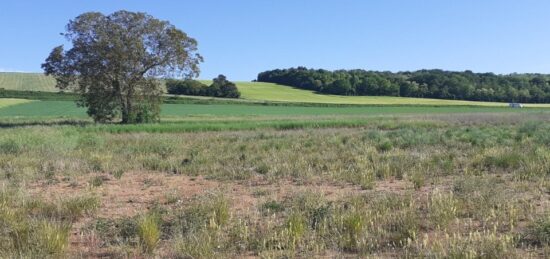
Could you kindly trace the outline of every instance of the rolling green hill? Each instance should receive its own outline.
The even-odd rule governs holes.
[[[350,104],[379,105],[433,105],[437,106],[454,105],[493,106],[507,106],[507,103],[466,101],[434,99],[379,96],[349,96],[329,95],[319,94],[312,91],[304,90],[276,84],[259,82],[236,82],[243,99],[263,101],[293,102],[306,103]],[[22,73],[4,72],[0,74],[0,88],[18,90],[49,91],[56,91],[54,79],[38,73]],[[527,104],[526,107],[550,107],[550,104]],[[202,82],[208,83],[207,80]]]
[[[52,78],[39,73],[29,73],[7,72],[0,72],[0,88],[18,90],[46,91],[58,91],[55,87],[55,80]]]
[[[377,105],[463,105],[486,106],[507,106],[508,104],[504,103],[449,100],[421,98],[396,97],[384,96],[351,96],[331,95],[319,94],[314,92],[271,83],[255,82],[238,82],[237,85],[244,99],[292,102],[326,103],[339,104],[354,104]],[[541,107],[546,105],[531,105]]]

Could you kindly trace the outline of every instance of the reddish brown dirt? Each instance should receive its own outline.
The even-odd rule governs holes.
[[[257,211],[259,204],[267,199],[283,200],[299,192],[310,191],[319,193],[329,200],[336,200],[361,193],[370,192],[394,192],[399,193],[411,188],[411,184],[401,180],[383,181],[378,181],[374,190],[363,190],[357,186],[349,184],[313,183],[303,184],[288,180],[282,180],[275,183],[270,183],[260,178],[242,182],[222,182],[183,175],[176,175],[157,172],[126,172],[119,180],[108,174],[91,174],[68,179],[57,179],[57,181],[41,181],[29,184],[27,188],[30,194],[50,201],[70,197],[91,193],[100,197],[101,203],[99,210],[91,217],[85,217],[74,223],[70,239],[70,248],[71,254],[77,257],[110,257],[120,253],[100,247],[100,238],[92,233],[81,231],[96,218],[108,218],[112,219],[135,216],[144,213],[156,204],[167,205],[167,196],[177,197],[177,204],[184,205],[195,196],[214,190],[222,190],[231,201],[231,210],[234,216],[244,216]],[[101,177],[103,182],[99,187],[92,187],[90,183],[94,177]]]

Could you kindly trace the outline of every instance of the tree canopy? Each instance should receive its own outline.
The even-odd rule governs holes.
[[[411,72],[384,72],[360,70],[341,70],[331,71],[320,69],[308,69],[304,67],[285,69],[279,69],[263,72],[258,75],[257,81],[276,83],[316,91],[320,93],[344,95],[399,96],[484,101],[488,101],[546,103],[550,102],[550,75],[540,74],[520,74],[498,75],[491,73],[474,73],[470,71],[458,72],[439,70],[422,70]]]
[[[122,123],[138,123],[159,120],[160,98],[163,92],[159,79],[169,77],[179,77],[190,78],[199,75],[199,65],[203,59],[197,52],[197,41],[167,21],[159,20],[145,13],[124,11],[118,11],[109,15],[96,12],[84,13],[69,22],[63,35],[71,44],[71,49],[65,50],[63,46],[55,47],[42,66],[46,74],[56,77],[57,88],[75,90],[81,97],[78,104],[88,108],[88,113],[97,122],[111,121],[120,116]]]
[[[236,85],[232,82],[228,81],[224,75],[219,75],[218,77],[213,79],[213,83],[211,85],[207,85],[195,80],[189,79],[184,80],[180,80],[170,79],[166,81],[167,90],[169,94],[181,95],[202,96],[218,97],[231,98],[240,98],[240,93]]]

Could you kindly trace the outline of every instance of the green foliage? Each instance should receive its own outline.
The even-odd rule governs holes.
[[[167,90],[169,94],[179,95],[202,96],[218,97],[229,98],[240,98],[240,93],[235,84],[227,80],[224,75],[219,75],[217,78],[213,79],[213,83],[208,86],[198,81],[189,79],[185,80],[177,80],[171,79],[166,81]]]
[[[80,96],[78,104],[88,108],[87,113],[97,122],[108,122],[120,116],[123,123],[141,123],[158,121],[160,108],[161,97],[163,90],[157,78],[168,75],[196,76],[199,72],[198,65],[202,61],[202,57],[196,53],[197,43],[195,39],[189,37],[168,22],[159,20],[147,14],[124,11],[118,11],[109,15],[94,12],[84,13],[69,22],[66,33],[62,34],[71,42],[71,49],[65,51],[62,45],[54,48],[42,66],[46,74],[56,78],[56,87],[62,90],[75,90]],[[94,39],[90,40],[87,35],[94,35]]]
[[[550,102],[550,96],[547,92],[550,80],[550,75],[535,74],[494,75],[490,73],[454,72],[439,70],[422,70],[411,72],[400,72],[396,73],[359,70],[343,70],[329,71],[321,69],[316,70],[303,67],[285,69],[278,69],[259,73],[257,80],[261,82],[268,82],[286,85],[328,94],[349,95],[390,96],[420,97],[448,99],[471,100],[475,101],[528,102],[539,103]]]
[[[183,80],[170,79],[166,81],[166,86],[168,94],[179,95],[202,96],[208,96],[211,92],[207,90],[208,86],[199,81],[189,79]]]
[[[385,152],[390,151],[393,147],[393,145],[391,141],[389,140],[382,140],[381,142],[376,145],[377,149],[381,152]]]

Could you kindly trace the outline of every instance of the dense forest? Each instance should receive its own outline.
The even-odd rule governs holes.
[[[550,75],[538,74],[519,74],[499,75],[491,73],[475,73],[470,71],[458,72],[439,70],[422,70],[411,72],[383,72],[360,70],[341,70],[331,71],[320,69],[309,69],[302,67],[286,69],[279,69],[263,72],[258,75],[257,81],[276,83],[316,91],[320,93],[341,95],[417,97],[464,100],[538,103],[550,102]]]

